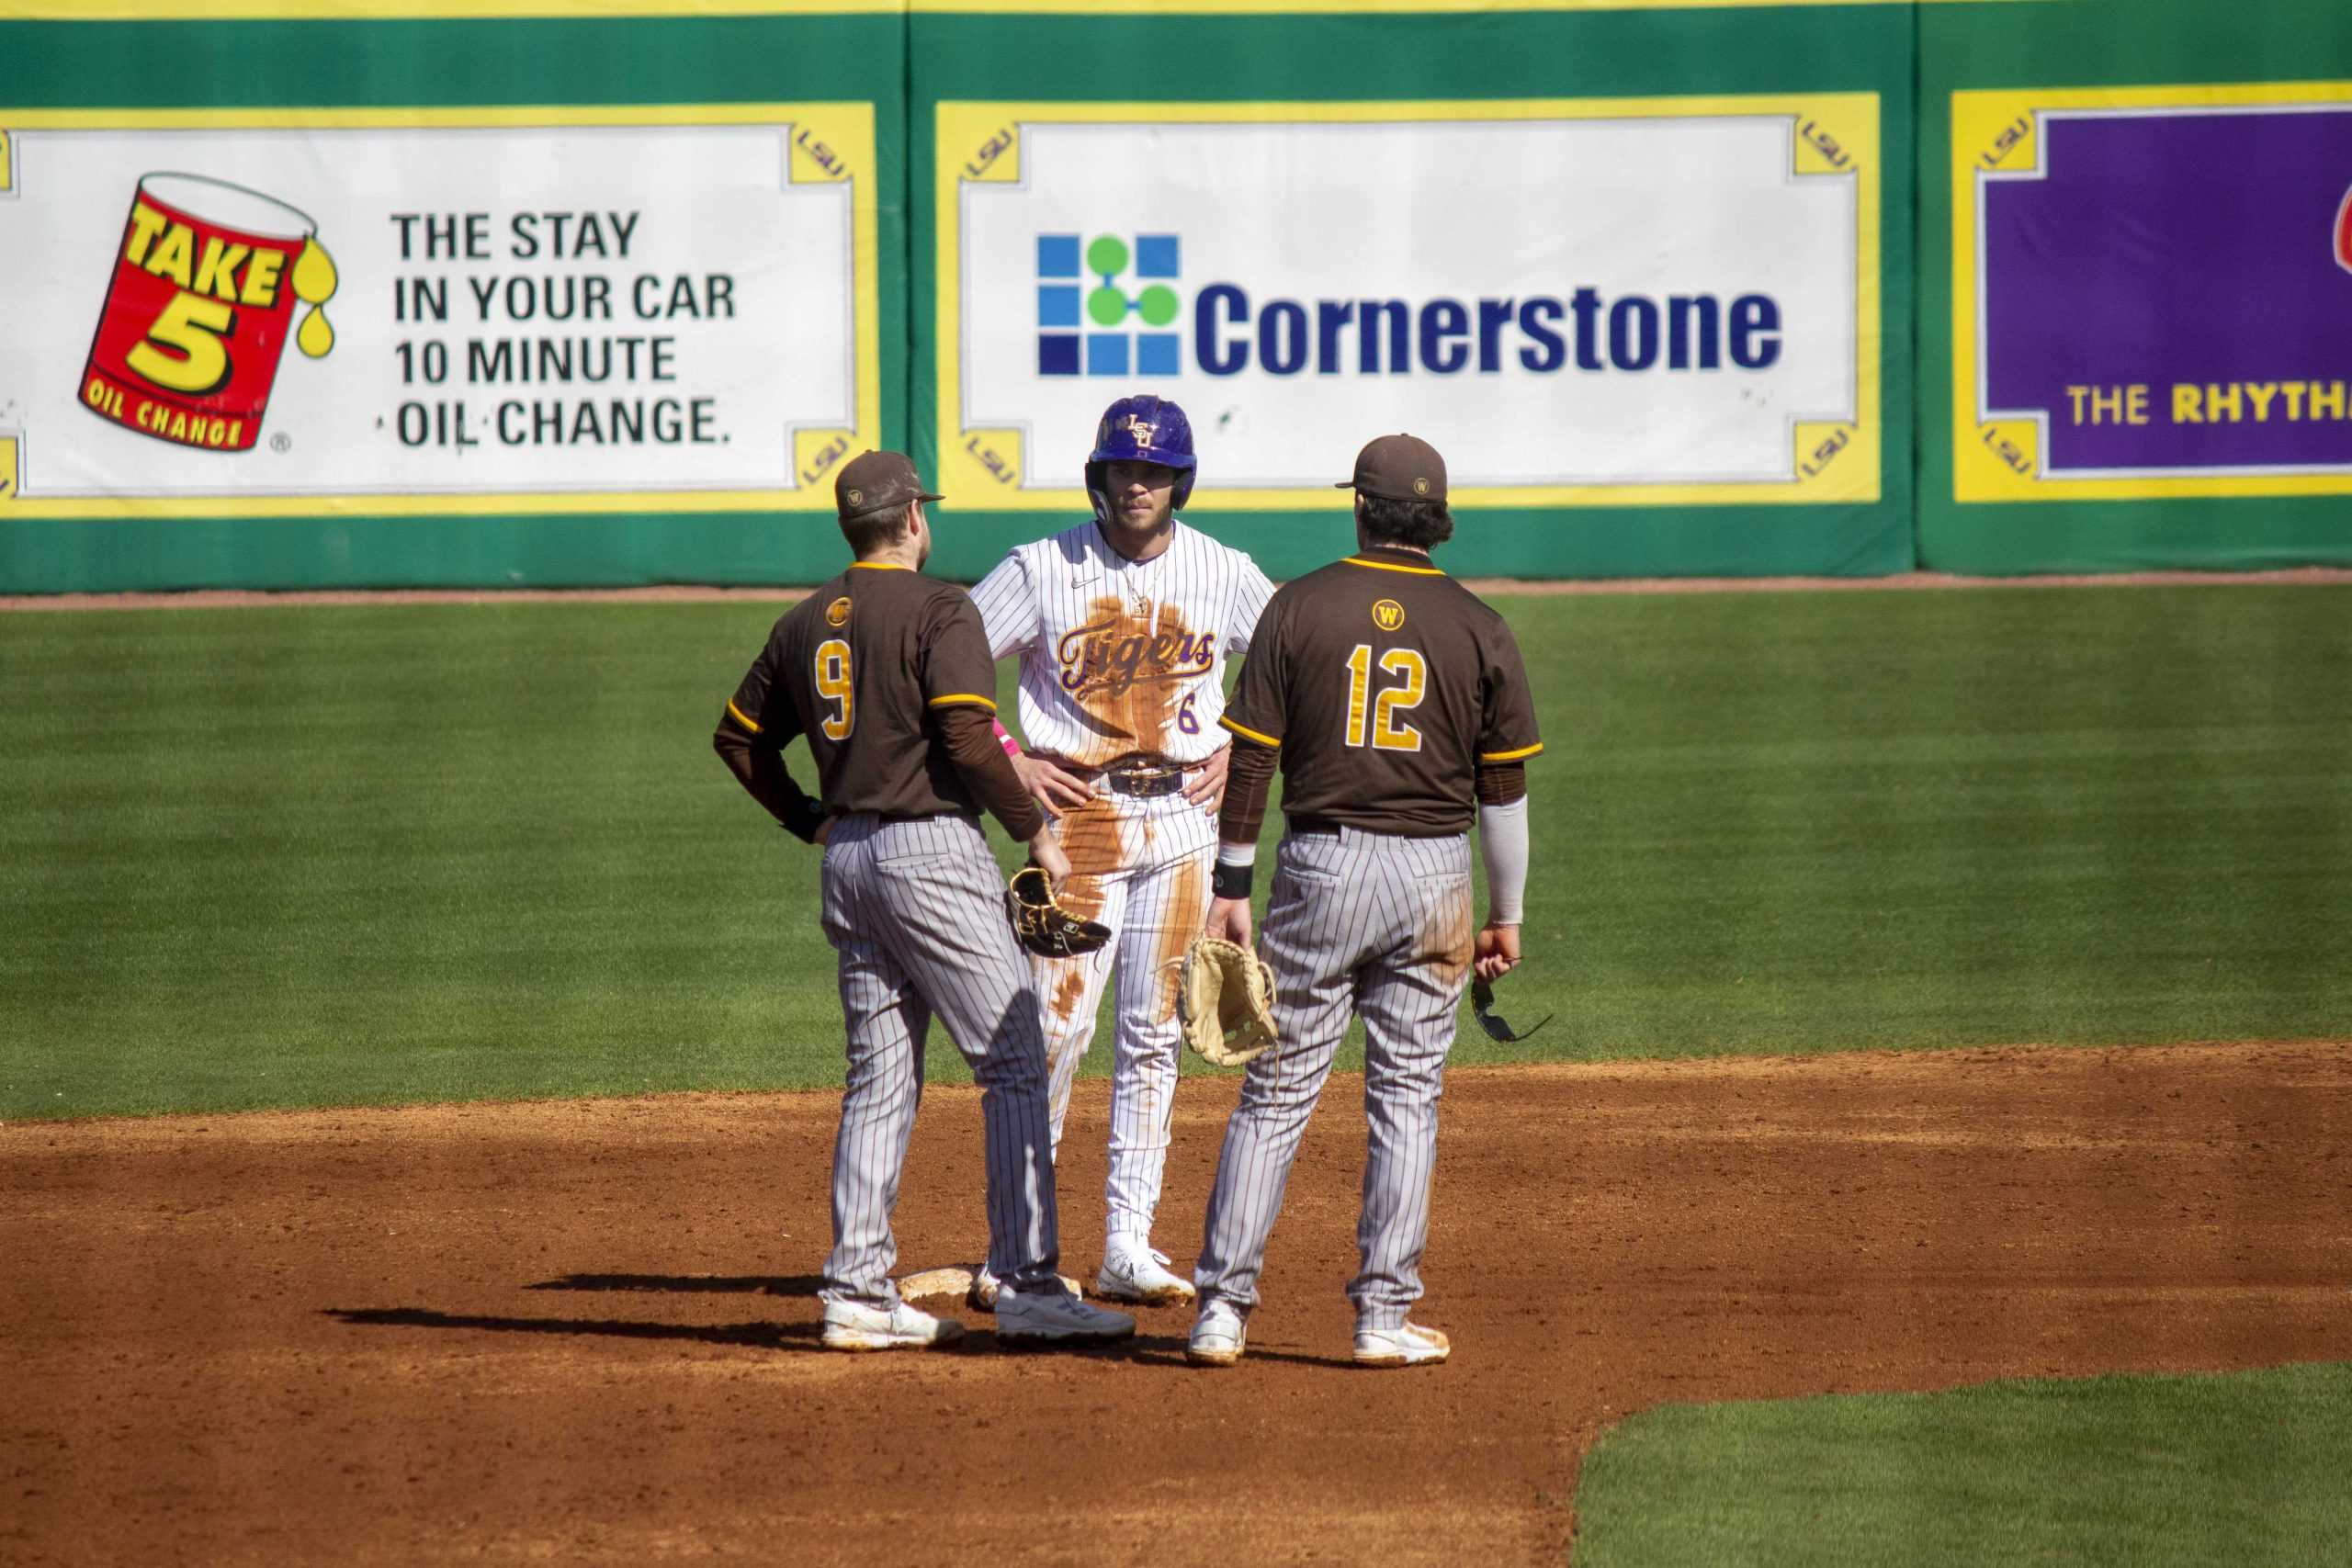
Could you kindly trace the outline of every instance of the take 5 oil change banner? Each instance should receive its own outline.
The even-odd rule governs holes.
[[[1456,504],[1504,506],[1857,503],[1877,500],[1881,484],[1880,130],[1876,94],[1478,101],[1149,104],[941,101],[935,118],[937,432],[942,485],[963,507],[1085,510],[1080,471],[1096,415],[1116,395],[1155,390],[1186,407],[1207,475],[1190,511],[1331,509],[1331,489],[1368,434],[1409,430],[1446,453]]]
[[[0,114],[0,269],[10,280],[8,330],[0,338],[0,514],[26,517],[301,513],[831,508],[831,468],[880,436],[873,110],[869,104],[636,107]]]

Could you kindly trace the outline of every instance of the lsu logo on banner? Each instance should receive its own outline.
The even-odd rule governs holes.
[[[160,440],[203,449],[243,451],[255,446],[298,300],[311,307],[292,334],[305,355],[322,358],[334,346],[334,332],[321,307],[336,291],[338,274],[309,216],[288,203],[236,185],[187,174],[153,173],[140,180],[85,372],[83,400],[98,416]]]
[[[1464,503],[1530,504],[1868,501],[1879,493],[1877,99],[1847,94],[1799,105],[1758,100],[1282,106],[941,106],[938,297],[941,460],[979,506],[1078,508],[1085,437],[1105,399],[1134,384],[1186,403],[1202,449],[1203,486],[1192,507],[1316,507],[1368,431],[1415,429],[1446,449]]]

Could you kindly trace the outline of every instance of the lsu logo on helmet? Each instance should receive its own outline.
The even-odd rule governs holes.
[[[1099,518],[1110,515],[1104,472],[1109,463],[1119,461],[1148,462],[1175,470],[1172,503],[1179,510],[1187,503],[1195,479],[1196,460],[1189,420],[1180,405],[1150,393],[1118,399],[1105,412],[1098,424],[1094,446],[1084,468],[1085,485]]]

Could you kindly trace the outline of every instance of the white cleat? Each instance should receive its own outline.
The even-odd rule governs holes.
[[[827,1303],[821,1340],[828,1348],[850,1351],[936,1348],[953,1345],[965,1334],[963,1325],[956,1320],[937,1318],[899,1301],[888,1312],[846,1303]]]
[[[1192,1330],[1186,1350],[1187,1360],[1198,1366],[1227,1367],[1236,1364],[1245,1352],[1246,1323],[1238,1312],[1226,1301],[1215,1300],[1203,1308]]]
[[[1131,1315],[1093,1306],[1072,1292],[1057,1290],[1022,1292],[1001,1287],[995,1308],[999,1339],[1101,1342],[1127,1338],[1135,1333],[1136,1322]]]
[[[1354,1338],[1353,1359],[1357,1365],[1388,1368],[1441,1363],[1450,1355],[1450,1341],[1442,1332],[1408,1323],[1394,1329],[1359,1329]]]
[[[1109,1247],[1094,1284],[1094,1294],[1101,1299],[1153,1305],[1164,1305],[1193,1300],[1196,1292],[1191,1282],[1164,1267],[1170,1261],[1168,1256],[1139,1243],[1114,1243]]]

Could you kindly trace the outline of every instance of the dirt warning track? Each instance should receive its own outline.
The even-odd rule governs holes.
[[[619,1562],[716,1553],[774,1561],[1559,1561],[1582,1448],[1611,1420],[1659,1402],[1945,1386],[2007,1376],[2245,1368],[2352,1354],[2352,1044],[2299,1043],[1892,1055],[1456,1072],[1447,1087],[1424,1319],[1455,1337],[1448,1366],[1382,1374],[1348,1366],[1347,1276],[1363,1148],[1359,1080],[1334,1079],[1295,1176],[1244,1363],[1218,1373],[1182,1364],[1188,1309],[1144,1309],[1135,1346],[1105,1355],[1008,1353],[978,1330],[956,1353],[851,1358],[819,1349],[815,1274],[826,1246],[832,1095],[697,1097],[0,1126],[0,1561],[28,1562],[539,1560]],[[977,1098],[934,1089],[919,1126],[899,1219],[904,1269],[968,1260],[980,1247]],[[1159,1235],[1188,1264],[1234,1080],[1186,1080]],[[1106,1086],[1081,1083],[1064,1156],[1065,1271],[1090,1277],[1099,1255]]]

